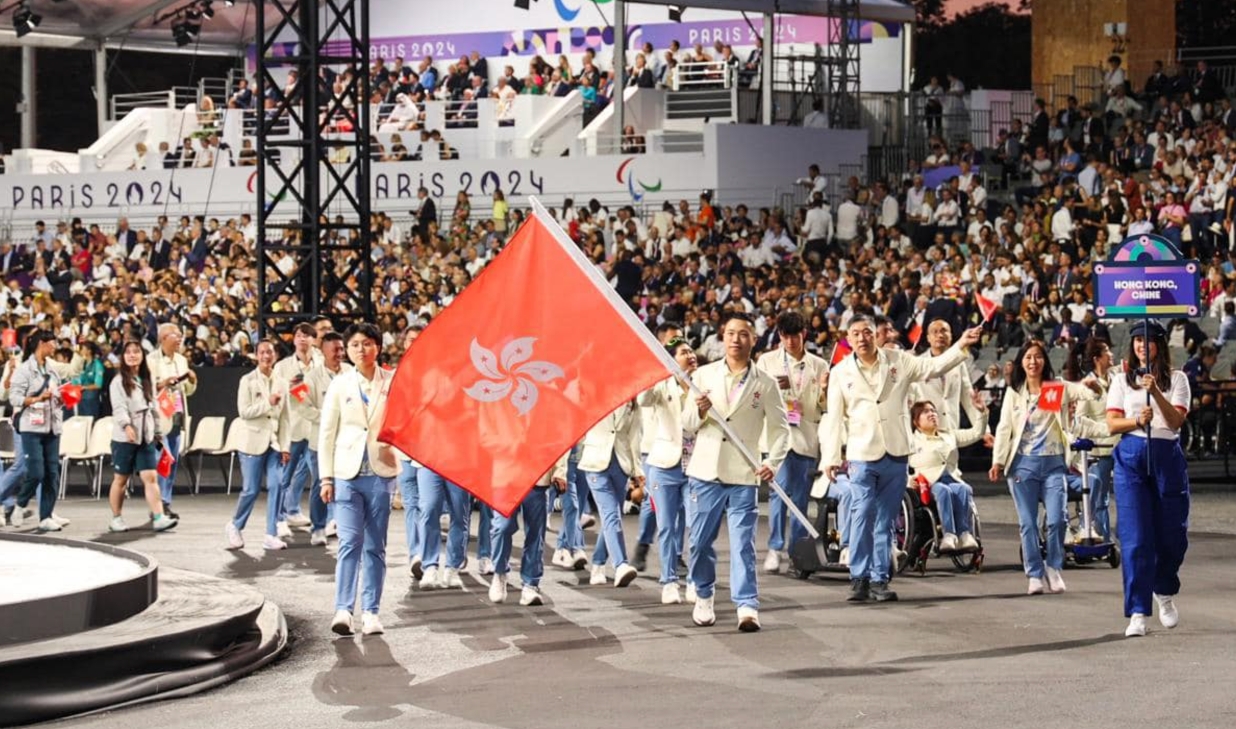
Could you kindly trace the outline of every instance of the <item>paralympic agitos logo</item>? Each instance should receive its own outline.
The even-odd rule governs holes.
[[[582,8],[589,0],[579,0],[579,6],[573,8],[568,6],[568,0],[554,0],[556,10],[562,20],[569,22],[574,21],[580,12]],[[608,4],[613,0],[594,0],[598,4]]]
[[[659,177],[656,183],[649,185],[641,180],[637,180],[631,166],[638,158],[632,157],[622,162],[616,171],[616,178],[619,184],[625,184],[628,188],[630,195],[635,202],[641,201],[646,193],[654,193],[662,190],[662,181]]]

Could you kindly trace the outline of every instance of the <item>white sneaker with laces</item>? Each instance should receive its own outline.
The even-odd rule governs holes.
[[[225,534],[227,541],[227,549],[232,550],[236,550],[243,549],[244,545],[244,541],[240,531],[230,520],[225,527]]]
[[[432,565],[424,570],[423,577],[420,583],[420,589],[423,591],[430,591],[440,589],[441,585],[441,579],[439,573],[439,569],[436,565]]]
[[[338,635],[345,636],[349,636],[353,634],[352,614],[345,610],[338,610],[335,615],[331,625],[331,630]]]
[[[781,560],[780,553],[775,550],[770,550],[767,555],[763,565],[764,572],[774,574],[779,572],[781,564]]]
[[[688,604],[694,604],[697,600],[697,595],[695,587],[693,583],[688,582],[685,591],[684,602]]]
[[[265,535],[263,541],[263,549],[273,551],[286,549],[288,545],[283,540],[276,536]]]
[[[324,530],[312,530],[310,536],[310,546],[325,546],[327,542]]]
[[[118,515],[112,518],[108,525],[108,531],[114,533],[120,533],[127,532],[128,528],[122,516]]]
[[[958,537],[954,534],[945,532],[941,539],[938,549],[940,553],[950,552],[954,552],[958,550]]]
[[[383,633],[384,629],[379,619],[377,614],[367,612],[362,614],[362,635],[379,635]]]
[[[596,518],[590,514],[586,514],[580,517],[579,522],[580,528],[586,530],[596,525]]]
[[[1030,577],[1027,592],[1028,595],[1040,595],[1044,593],[1045,587],[1043,579],[1035,577]]]
[[[50,518],[48,518],[43,520],[39,523],[38,530],[44,532],[58,532],[62,530],[62,528],[57,522]]]
[[[162,532],[173,528],[178,525],[178,519],[171,518],[164,514],[159,514],[152,518],[152,527],[155,532]]]
[[[680,589],[678,583],[667,583],[662,587],[661,601],[662,605],[681,604],[683,601]]]
[[[325,534],[327,538],[336,537],[338,532],[337,526],[337,522],[334,520],[329,520],[327,524],[325,530]]]
[[[583,549],[577,549],[571,552],[571,556],[572,566],[574,570],[581,570],[588,566],[588,555]]]
[[[478,565],[479,575],[486,576],[494,574],[494,563],[490,558],[484,557],[479,560]]]
[[[310,520],[302,513],[290,514],[285,522],[291,527],[306,527],[311,525]]]
[[[607,579],[604,565],[592,565],[591,574],[589,584],[594,586],[605,585],[608,581]]]
[[[1166,628],[1170,629],[1176,627],[1179,621],[1178,611],[1174,604],[1173,596],[1154,594],[1153,596],[1158,609],[1160,623]]]
[[[286,521],[278,521],[276,527],[276,536],[280,539],[290,539],[293,535],[291,529]]]
[[[1145,636],[1147,631],[1146,622],[1146,616],[1139,613],[1135,613],[1130,617],[1130,622],[1125,632],[1125,637],[1141,637]]]
[[[522,589],[519,604],[522,606],[538,606],[543,604],[543,598],[537,587],[531,586],[524,586]]]
[[[59,526],[64,527],[71,525],[71,520],[67,518],[62,517],[53,512],[50,517],[50,519],[58,524]]]
[[[632,583],[638,575],[638,571],[634,567],[628,563],[624,563],[615,570],[614,587],[619,588],[626,587]]]
[[[443,571],[443,575],[441,585],[444,589],[463,589],[463,582],[459,575],[459,569],[448,568]]]
[[[493,579],[489,588],[488,595],[491,602],[495,604],[500,604],[504,602],[507,596],[507,585],[505,575],[494,575]]]
[[[15,528],[20,528],[24,526],[24,519],[25,521],[24,510],[20,507],[16,507],[10,515],[9,520],[10,525]]]
[[[551,562],[556,566],[563,569],[573,569],[570,552],[564,548],[560,548],[555,551]]]
[[[715,621],[714,601],[713,597],[703,598],[698,597],[694,605],[692,617],[694,622],[697,626],[706,627],[714,625]]]
[[[974,551],[979,549],[979,543],[972,533],[968,532],[963,532],[960,536],[958,547],[959,550],[966,551]]]
[[[745,607],[737,607],[738,627],[739,631],[744,632],[758,632],[761,628],[758,612],[755,608]]]
[[[1051,592],[1057,594],[1066,592],[1066,586],[1061,571],[1047,566],[1045,570],[1047,578],[1048,587]]]

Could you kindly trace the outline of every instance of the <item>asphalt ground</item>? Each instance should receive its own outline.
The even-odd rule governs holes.
[[[74,520],[63,536],[121,544],[154,556],[163,564],[250,584],[283,608],[292,638],[284,657],[262,671],[202,694],[59,722],[68,727],[130,729],[135,726],[296,728],[379,724],[441,728],[718,727],[1121,727],[1230,727],[1236,724],[1236,632],[1232,632],[1233,562],[1236,557],[1236,499],[1217,491],[1195,494],[1189,552],[1182,573],[1179,627],[1168,632],[1152,618],[1147,638],[1124,639],[1120,573],[1102,564],[1066,570],[1067,594],[1027,597],[1018,555],[1015,517],[1010,498],[988,485],[977,499],[987,557],[981,574],[960,574],[945,560],[933,560],[926,574],[895,579],[900,603],[848,605],[846,574],[830,573],[804,581],[786,575],[759,575],[762,632],[739,634],[727,592],[728,550],[721,530],[717,626],[695,628],[688,606],[661,606],[653,556],[647,573],[626,589],[587,586],[587,574],[546,566],[544,607],[519,608],[514,585],[507,605],[490,605],[481,578],[468,573],[463,591],[410,592],[401,511],[391,519],[382,637],[337,639],[328,629],[333,610],[334,551],[308,545],[308,534],[298,531],[288,551],[262,553],[263,497],[247,531],[249,546],[239,553],[223,550],[223,528],[236,500],[220,493],[176,499],[184,522],[171,533],[155,535],[129,514],[132,533],[107,535],[107,503],[79,497],[60,503],[57,512]],[[636,516],[625,518],[628,547],[632,543]],[[761,519],[758,542],[763,559],[767,524]]]

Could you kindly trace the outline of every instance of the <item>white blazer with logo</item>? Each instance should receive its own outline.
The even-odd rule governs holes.
[[[290,447],[286,409],[287,385],[272,373],[269,379],[256,369],[242,377],[237,392],[240,439],[237,450],[248,455],[264,455],[270,447],[281,452],[288,452]],[[274,392],[283,396],[278,405],[271,405],[269,397]]]
[[[714,408],[701,419],[694,398],[688,398],[683,408],[683,427],[685,432],[695,434],[695,445],[686,473],[690,478],[726,484],[758,486],[759,479],[736,445],[730,442],[714,411],[720,412],[750,452],[758,458],[761,438],[765,431],[769,432],[768,455],[764,463],[774,471],[778,470],[789,450],[790,435],[785,408],[775,379],[752,364],[751,373],[732,405],[727,403],[729,392],[726,385],[727,363],[723,359],[697,369],[691,378],[696,386],[711,398]]]
[[[682,414],[686,403],[692,399],[675,377],[669,377],[638,396],[640,408],[651,413],[651,427],[644,434],[644,442],[650,443],[647,460],[649,465],[665,469],[673,468],[682,462],[684,450]]]
[[[310,427],[308,441],[309,450],[316,452],[319,444],[321,416],[321,409],[330,383],[337,377],[353,369],[352,365],[345,363],[340,364],[340,372],[336,374],[326,369],[324,365],[319,363],[313,367],[306,379],[310,384],[310,389],[303,407],[309,418]]]
[[[636,475],[639,464],[639,446],[641,431],[638,409],[632,402],[626,402],[607,415],[587,432],[582,442],[582,451],[578,465],[579,469],[586,472],[600,473],[608,469],[612,456],[616,454],[622,471],[628,476]]]
[[[1016,451],[1024,432],[1032,402],[1037,402],[1038,396],[1028,396],[1024,384],[1020,389],[1006,388],[1002,403],[1000,420],[996,430],[992,458],[992,465],[999,465],[1006,471],[1012,466],[1016,456]],[[1098,399],[1099,395],[1080,383],[1064,382],[1063,396],[1060,410],[1054,413],[1054,418],[1064,441],[1065,452],[1068,453],[1070,444],[1066,418],[1072,402]]]
[[[274,365],[273,372],[282,382],[287,383],[288,390],[284,393],[287,404],[289,425],[289,442],[310,441],[317,436],[316,424],[320,417],[320,404],[314,403],[314,394],[315,384],[311,377],[318,365],[311,350],[309,365],[305,365],[298,360],[294,354],[281,360]],[[310,391],[306,393],[303,401],[298,400],[291,392],[293,382],[298,375],[303,377]],[[320,403],[321,395],[317,396]]]
[[[821,428],[823,436],[821,467],[841,466],[843,444],[846,452],[845,458],[851,461],[876,461],[885,456],[906,457],[913,451],[908,403],[912,385],[925,379],[942,374],[961,364],[969,355],[959,342],[939,357],[921,358],[899,351],[878,348],[875,369],[866,373],[858,367],[857,353],[848,356],[831,370],[827,409]]]
[[[758,361],[758,368],[774,377],[785,375],[789,376],[791,390],[780,390],[788,412],[790,399],[798,400],[802,408],[801,422],[798,426],[791,425],[790,450],[802,456],[819,459],[820,443],[818,437],[818,427],[824,411],[821,401],[823,393],[819,385],[819,377],[830,369],[828,363],[820,357],[806,352],[802,360],[797,361],[785,354],[783,349],[779,348],[763,354]],[[762,451],[766,451],[767,436],[765,432],[762,442]],[[790,366],[788,373],[785,366],[787,358]]]
[[[373,473],[382,478],[393,478],[398,474],[399,468],[392,447],[377,441],[385,413],[393,372],[377,366],[368,395],[369,401],[367,406],[361,396],[363,376],[354,369],[335,377],[328,388],[322,405],[318,455],[321,479],[353,479],[359,474],[365,454]]]
[[[960,415],[963,410],[972,426],[980,424],[982,416],[973,401],[973,387],[968,366],[964,363],[942,375],[929,378],[917,384],[911,396],[911,401],[927,401],[933,403],[941,417],[940,430],[950,430],[956,433],[961,429]],[[929,350],[919,357],[929,359],[933,358]]]
[[[934,485],[946,472],[958,481],[963,481],[962,473],[959,467],[959,450],[981,440],[986,430],[986,423],[981,421],[978,425],[956,431],[939,428],[935,437],[930,437],[921,431],[915,430],[913,434],[914,442],[914,452],[909,459],[910,466],[927,480],[930,485]]]

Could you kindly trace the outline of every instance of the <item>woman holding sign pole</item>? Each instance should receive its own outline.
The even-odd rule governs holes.
[[[1139,322],[1132,326],[1128,359],[1129,367],[1125,375],[1113,378],[1107,399],[1107,423],[1112,434],[1124,434],[1114,449],[1114,488],[1117,504],[1117,531],[1124,553],[1123,566],[1125,615],[1131,619],[1125,633],[1126,637],[1144,636],[1153,604],[1158,606],[1160,623],[1168,629],[1175,627],[1179,618],[1173,599],[1181,587],[1178,573],[1187,549],[1187,530],[1190,502],[1188,470],[1178,435],[1186,419],[1191,396],[1188,378],[1182,371],[1172,370],[1165,330],[1155,322]]]
[[[1054,382],[1046,345],[1035,338],[1023,345],[1013,362],[1013,372],[1005,392],[994,445],[990,479],[997,483],[1004,474],[1017,509],[1024,569],[1029,579],[1028,594],[1062,593],[1066,588],[1061,572],[1064,559],[1064,519],[1066,500],[1066,453],[1069,445],[1065,419],[1072,401],[1097,399],[1091,378],[1084,384]],[[1040,549],[1038,529],[1040,501],[1047,514],[1046,566]]]

